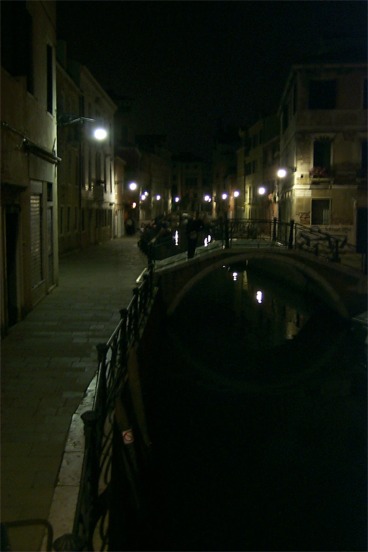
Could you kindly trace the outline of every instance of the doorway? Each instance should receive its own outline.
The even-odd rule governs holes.
[[[6,288],[6,302],[7,306],[6,310],[7,324],[8,327],[15,325],[18,321],[19,312],[18,303],[18,262],[17,257],[19,226],[19,214],[18,209],[13,208],[6,212],[5,226],[6,270],[6,280],[5,284]]]

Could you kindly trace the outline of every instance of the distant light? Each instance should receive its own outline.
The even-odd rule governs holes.
[[[175,230],[174,239],[175,246],[178,246],[179,244],[179,233],[180,232],[176,231]]]
[[[263,295],[262,291],[257,291],[256,294],[256,298],[257,302],[261,304],[263,299]]]
[[[287,174],[287,170],[283,168],[280,168],[277,172],[277,176],[280,178],[284,178]]]
[[[240,192],[237,190],[235,191],[234,192],[234,197],[236,198],[240,196]]]
[[[132,208],[135,209],[137,205],[137,203],[135,202],[132,203]]]
[[[157,194],[159,195],[156,195],[156,200],[160,200],[161,199],[161,195]]]
[[[206,202],[210,202],[211,200],[211,196],[207,194],[204,196],[204,201]]]
[[[223,193],[222,195],[222,199],[224,200],[227,199],[228,195],[227,193]]]
[[[129,188],[131,191],[135,191],[137,188],[138,187],[136,183],[135,182],[132,182],[129,184]]]
[[[262,186],[258,188],[258,194],[260,195],[264,195],[266,192],[266,188]]]
[[[177,203],[181,200],[180,199],[177,195],[174,200],[176,204]]]
[[[95,138],[95,139],[100,141],[105,140],[107,136],[107,132],[106,129],[99,127],[94,130],[93,134]]]
[[[232,277],[233,275],[233,281],[237,281],[238,275],[238,273],[237,272],[233,272]]]
[[[144,194],[142,194],[140,198],[142,200],[140,201],[145,201],[146,199],[146,195]]]

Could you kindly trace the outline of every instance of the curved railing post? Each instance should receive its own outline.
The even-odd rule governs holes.
[[[139,288],[135,287],[133,290],[134,303],[133,316],[133,331],[134,341],[138,339],[139,323],[140,312],[139,311]]]

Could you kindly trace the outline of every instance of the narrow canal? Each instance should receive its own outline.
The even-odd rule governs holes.
[[[160,341],[166,343],[164,356],[161,351],[153,361],[155,376],[148,391],[148,417],[153,445],[154,481],[152,522],[156,541],[151,549],[164,550],[366,550],[366,352],[363,334],[331,312],[317,297],[304,295],[245,265],[223,267],[205,277],[183,300],[162,330]]]

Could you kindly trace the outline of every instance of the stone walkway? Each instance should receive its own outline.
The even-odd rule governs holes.
[[[60,284],[21,322],[12,328],[1,344],[1,522],[30,519],[48,520],[72,417],[80,404],[97,368],[96,345],[108,339],[119,320],[119,310],[129,304],[136,280],[146,266],[146,258],[137,247],[137,237],[124,237],[65,256],[60,261]],[[40,550],[44,531],[31,526],[9,530],[13,550],[30,552]]]

